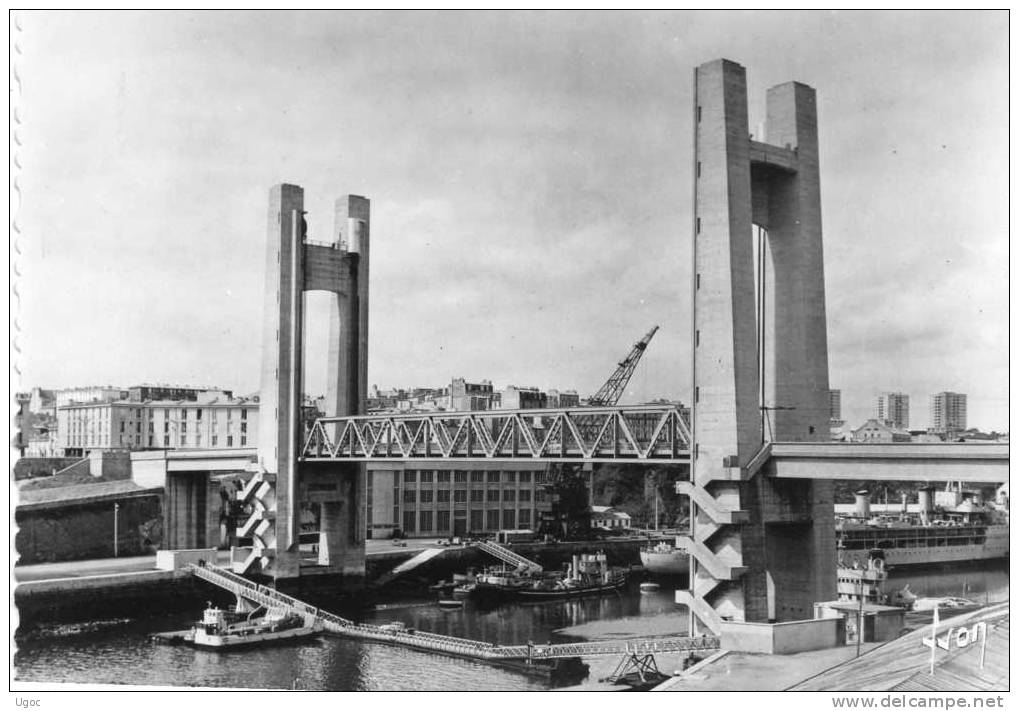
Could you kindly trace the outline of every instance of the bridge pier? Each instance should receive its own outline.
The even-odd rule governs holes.
[[[271,189],[269,200],[259,444],[260,479],[244,495],[252,514],[239,530],[253,536],[254,548],[248,556],[234,556],[237,572],[259,572],[277,579],[299,577],[303,558],[300,541],[302,509],[310,506],[319,508],[320,533],[317,572],[335,572],[364,577],[364,506],[366,467],[364,463],[346,463],[327,466],[299,462],[304,437],[303,390],[304,301],[306,291],[326,291],[332,295],[329,323],[329,350],[326,415],[363,415],[367,394],[368,282],[370,205],[367,199],[349,194],[336,200],[334,230],[327,241],[310,241],[304,207],[304,190],[297,185],[281,184]]]
[[[705,628],[718,633],[724,620],[754,622],[781,621],[811,617],[813,601],[833,598],[835,589],[832,489],[830,482],[804,481],[802,486],[779,485],[759,473],[765,437],[787,441],[825,441],[828,430],[828,376],[820,213],[816,106],[812,88],[793,82],[770,88],[767,98],[768,144],[750,138],[745,68],[729,60],[716,60],[695,69],[694,318],[694,389],[691,481],[683,487],[692,500],[692,534],[676,541],[691,554],[690,590],[677,592],[677,601],[690,607],[693,632]],[[754,226],[759,227],[758,282],[755,286]]]

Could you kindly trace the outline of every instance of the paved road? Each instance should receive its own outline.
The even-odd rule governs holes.
[[[96,559],[39,564],[15,567],[14,574],[15,580],[21,582],[145,571],[155,569],[156,556],[139,556],[135,557]],[[435,539],[406,540],[407,547],[394,546],[391,540],[370,540],[366,542],[366,554],[370,556],[398,552],[410,553],[437,546]],[[217,564],[228,567],[230,559],[229,551],[217,551]]]

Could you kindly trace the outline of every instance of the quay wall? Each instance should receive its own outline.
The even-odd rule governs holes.
[[[22,630],[40,623],[58,623],[157,616],[172,612],[199,611],[208,600],[220,605],[233,604],[232,596],[184,571],[153,571],[24,582],[15,587],[14,598]],[[297,579],[280,581],[278,588],[283,592],[328,610],[357,610],[390,594],[425,591],[428,584],[466,571],[467,567],[494,565],[499,562],[475,547],[449,548],[440,556],[380,589],[372,589],[371,583],[418,552],[401,549],[367,556],[365,577],[334,574],[310,574]],[[639,561],[640,541],[601,541],[586,543],[513,545],[512,549],[548,568],[557,568],[575,553],[606,552],[612,565],[629,565]]]
[[[841,621],[834,617],[774,623],[732,622],[723,622],[721,636],[723,649],[739,652],[763,654],[786,654],[830,648],[838,645],[838,631]]]
[[[202,583],[188,573],[168,571],[147,571],[141,572],[24,582],[18,583],[14,591],[14,599],[19,621],[19,634],[42,623],[62,623],[124,618],[158,617],[168,613],[201,609],[207,599],[220,604],[232,603],[233,596]]]
[[[80,457],[20,457],[14,465],[15,480],[20,480],[39,477],[48,477],[84,459]]]
[[[162,507],[159,494],[142,496],[126,496],[114,499],[88,502],[78,501],[18,506],[15,511],[15,522],[19,529],[16,535],[15,547],[22,565],[50,562],[114,557],[114,516],[117,516],[117,555],[123,557],[152,554],[160,542],[162,526]],[[120,504],[115,515],[114,504]]]

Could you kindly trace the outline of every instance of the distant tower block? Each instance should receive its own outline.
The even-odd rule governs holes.
[[[365,465],[356,463],[300,464],[298,460],[304,437],[302,415],[304,293],[310,291],[332,292],[329,323],[329,352],[326,415],[363,414],[367,393],[368,272],[370,205],[366,198],[350,195],[337,199],[332,240],[308,242],[302,188],[284,183],[271,189],[268,219],[259,445],[259,459],[266,481],[274,480],[273,505],[263,514],[264,522],[252,521],[247,532],[255,537],[257,551],[243,563],[235,563],[235,568],[247,571],[257,563],[264,573],[280,578],[300,575],[299,540],[302,508],[319,507],[320,528],[317,563],[332,571],[364,575],[364,525],[362,504],[365,486]]]
[[[779,483],[757,474],[755,458],[765,435],[777,441],[820,441],[829,433],[827,352],[815,96],[813,89],[793,81],[767,91],[767,144],[750,139],[744,67],[727,60],[716,60],[695,69],[694,334],[694,384],[692,481],[677,487],[692,497],[694,535],[677,540],[693,557],[690,591],[678,591],[676,601],[689,606],[698,625],[719,632],[723,618],[741,622],[812,618],[812,602],[834,597],[835,583],[831,482]],[[755,224],[767,231],[764,405],[771,425],[762,433],[753,234]]]

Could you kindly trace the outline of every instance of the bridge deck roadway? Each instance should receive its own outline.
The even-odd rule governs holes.
[[[1009,481],[1009,445],[999,443],[777,443],[770,443],[770,454],[761,466],[766,475],[781,478],[887,481],[955,481],[971,483],[1001,483]]]

